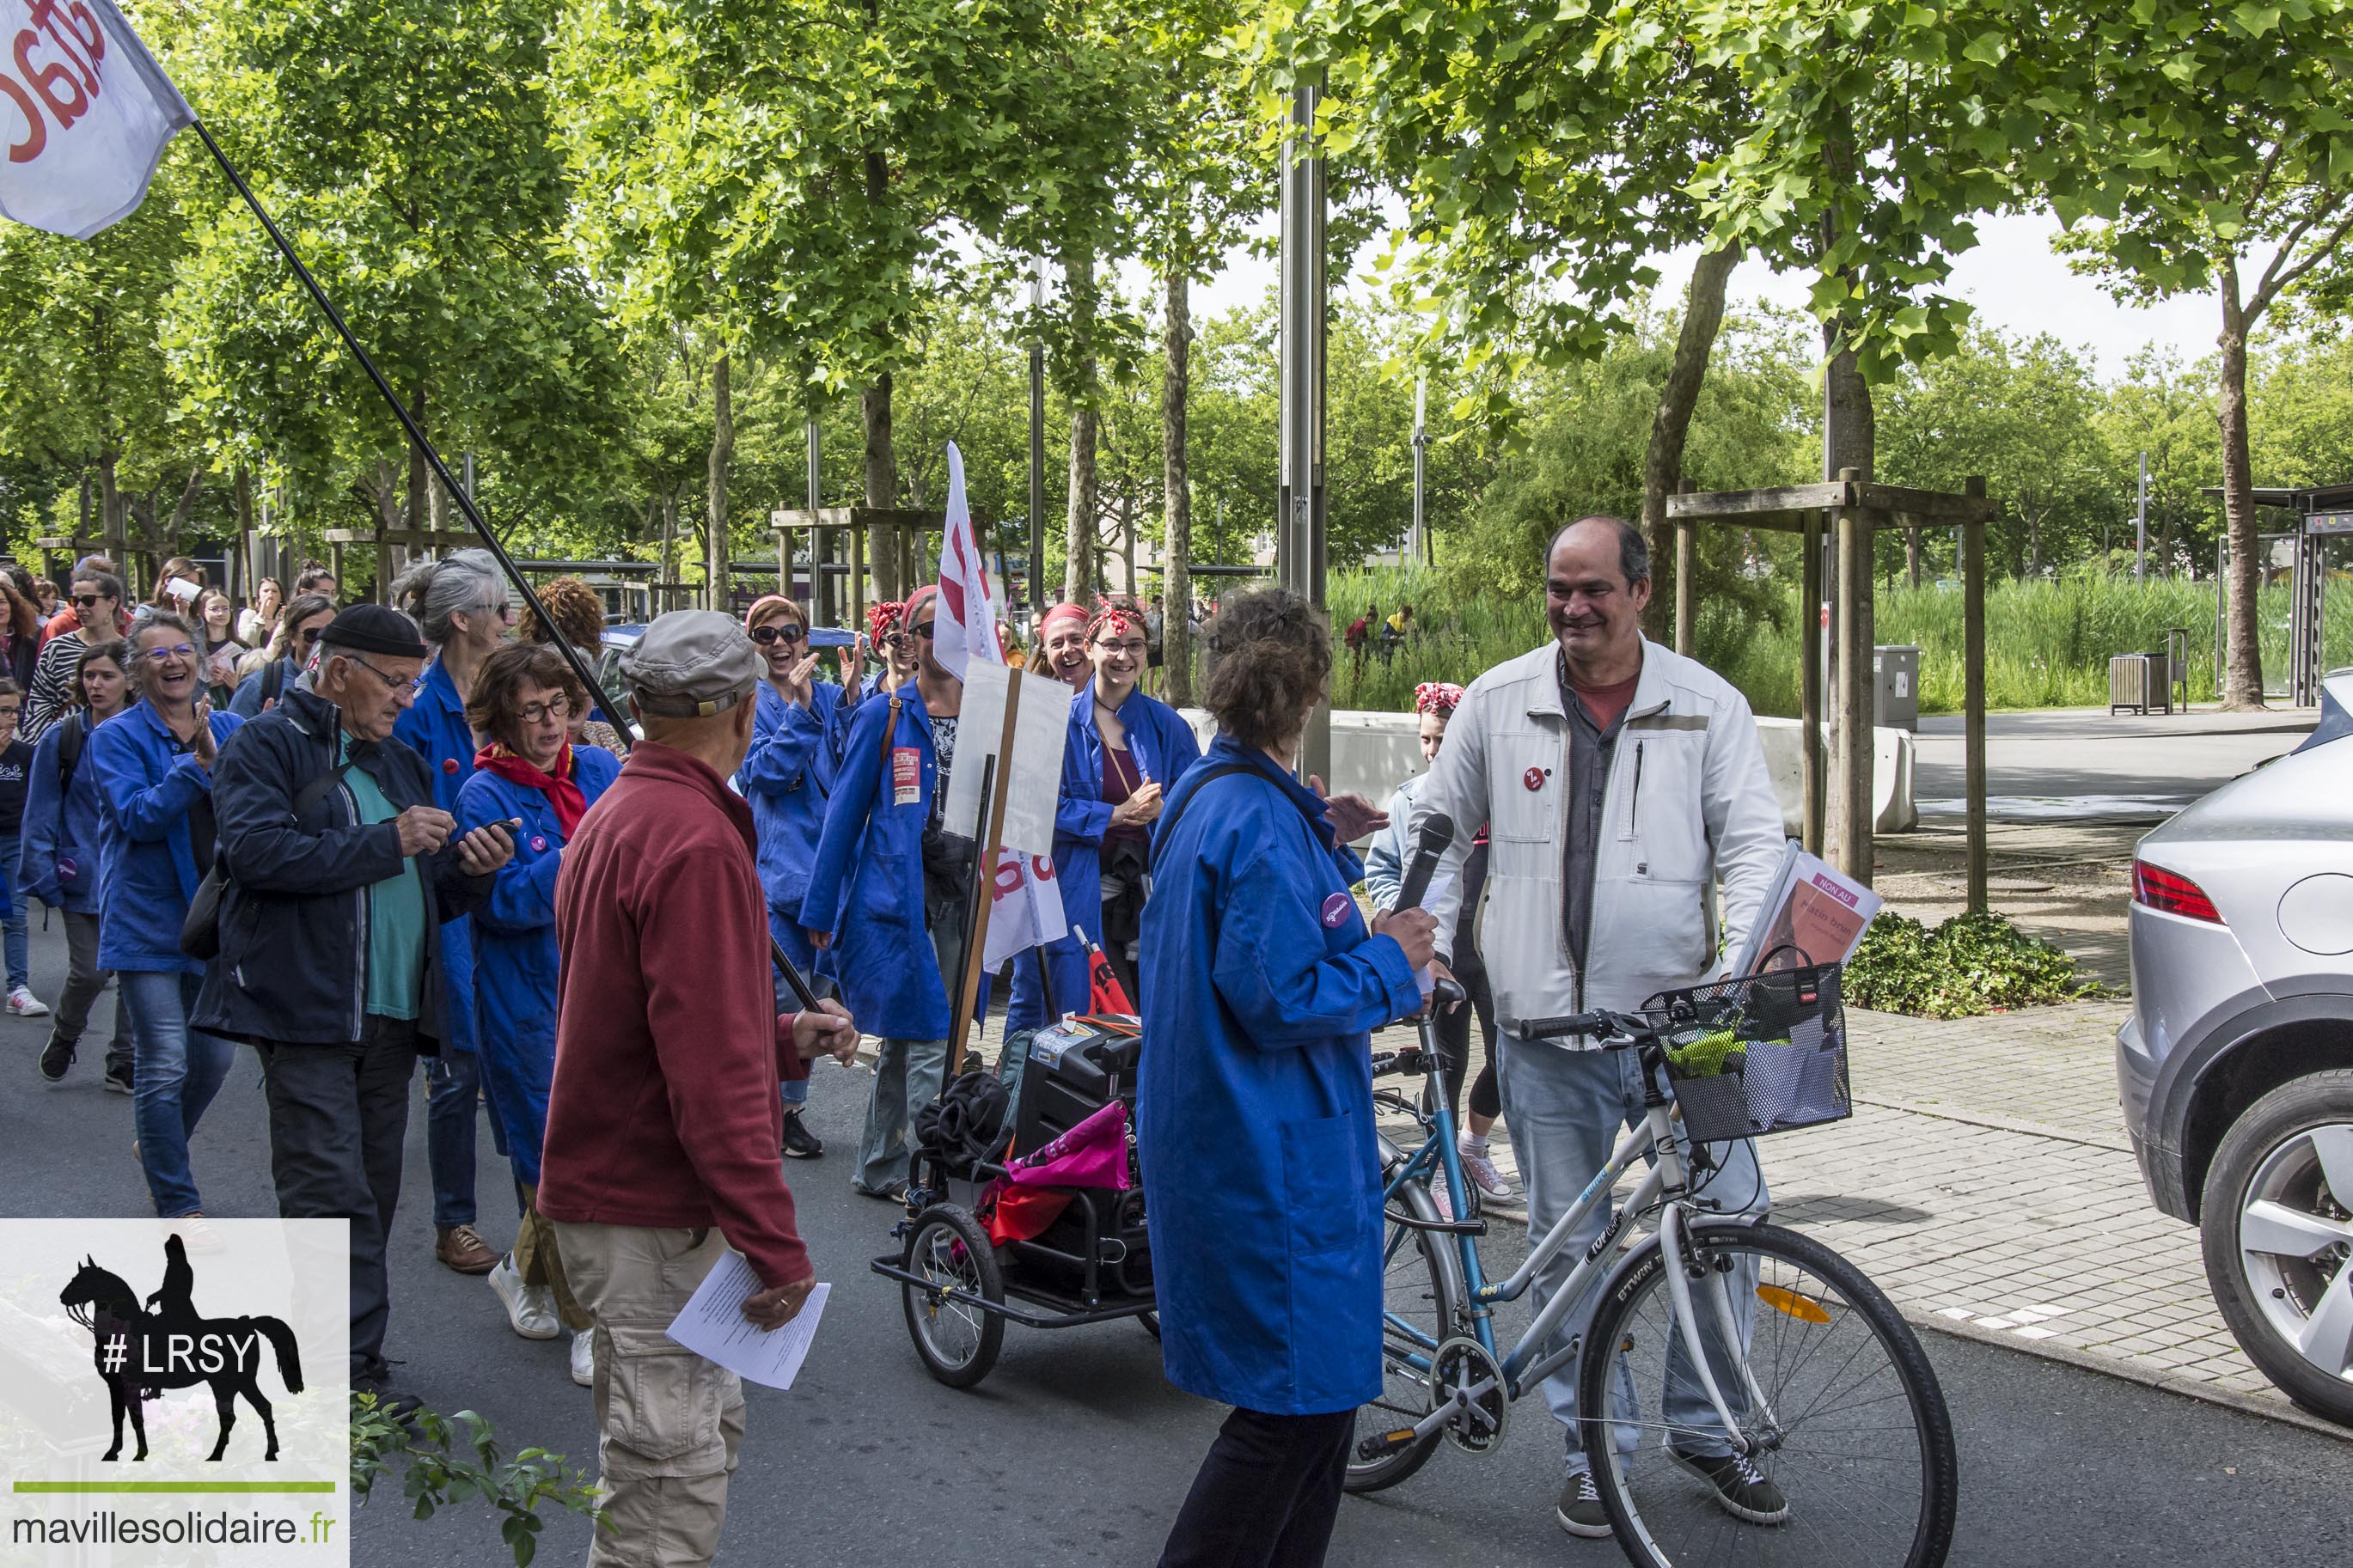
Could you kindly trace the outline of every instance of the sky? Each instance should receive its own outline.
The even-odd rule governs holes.
[[[2220,325],[2218,299],[2211,293],[2182,296],[2147,310],[2118,304],[2087,278],[2076,276],[2048,246],[2059,225],[2046,215],[1980,218],[1978,247],[1956,259],[1951,289],[1977,308],[1981,321],[2023,337],[2048,331],[2071,346],[2088,351],[2105,378],[2120,376],[2129,357],[2150,342],[2173,348],[2188,362],[2211,352]],[[1238,253],[1219,276],[1196,291],[1194,309],[1198,318],[1260,302],[1276,278],[1275,262]],[[1774,275],[1756,261],[1736,268],[1729,289],[1733,303],[1761,300],[1802,308],[1807,291],[1802,279]],[[1688,279],[1695,250],[1672,255],[1662,267],[1662,288],[1678,294]],[[1358,258],[1358,273],[1367,268],[1377,246]]]

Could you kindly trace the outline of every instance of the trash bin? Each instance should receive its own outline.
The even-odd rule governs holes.
[[[2169,679],[2172,660],[2163,653],[2154,655],[2136,653],[2115,656],[2109,660],[2110,716],[2127,710],[2141,715],[2170,711]]]
[[[1876,724],[1916,732],[1919,709],[1918,688],[1920,649],[1915,646],[1883,646],[1873,648]]]

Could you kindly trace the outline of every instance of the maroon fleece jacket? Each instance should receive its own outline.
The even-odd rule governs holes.
[[[648,742],[635,747],[616,781],[586,815],[565,850],[554,899],[560,961],[556,1051],[537,1204],[551,1220],[649,1227],[717,1227],[770,1289],[813,1277],[782,1168],[779,1078],[807,1075],[791,1038],[791,1015],[776,1015],[765,895],[757,876],[752,812],[707,765],[683,752]]]

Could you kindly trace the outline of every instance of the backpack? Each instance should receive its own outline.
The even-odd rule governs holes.
[[[88,714],[85,710],[66,714],[60,721],[57,754],[60,802],[69,790],[89,731]]]
[[[276,702],[281,695],[285,680],[285,659],[271,659],[262,672],[261,698],[265,706]]]

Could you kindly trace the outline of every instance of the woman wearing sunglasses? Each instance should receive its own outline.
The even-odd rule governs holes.
[[[805,973],[815,970],[816,953],[802,929],[803,900],[822,826],[849,697],[842,686],[816,678],[822,655],[808,647],[807,613],[796,601],[781,595],[765,595],[746,612],[745,627],[765,663],[749,751],[734,782],[752,807],[757,837],[759,875],[766,896],[771,933]],[[782,1151],[787,1158],[814,1159],[822,1155],[823,1144],[801,1121],[808,1084],[805,1078],[781,1081],[785,1104]],[[793,1011],[799,1005],[784,995],[779,976],[778,1011]],[[847,670],[849,694],[856,691],[857,671]]]
[[[74,628],[51,637],[42,649],[26,698],[21,733],[31,743],[55,722],[67,705],[71,679],[88,648],[97,643],[121,640],[121,584],[109,573],[78,572],[70,585],[70,601],[78,619]]]
[[[230,710],[248,720],[273,708],[297,682],[315,655],[319,638],[336,614],[336,603],[328,595],[314,593],[298,595],[286,605],[259,668],[242,677],[230,704]]]

